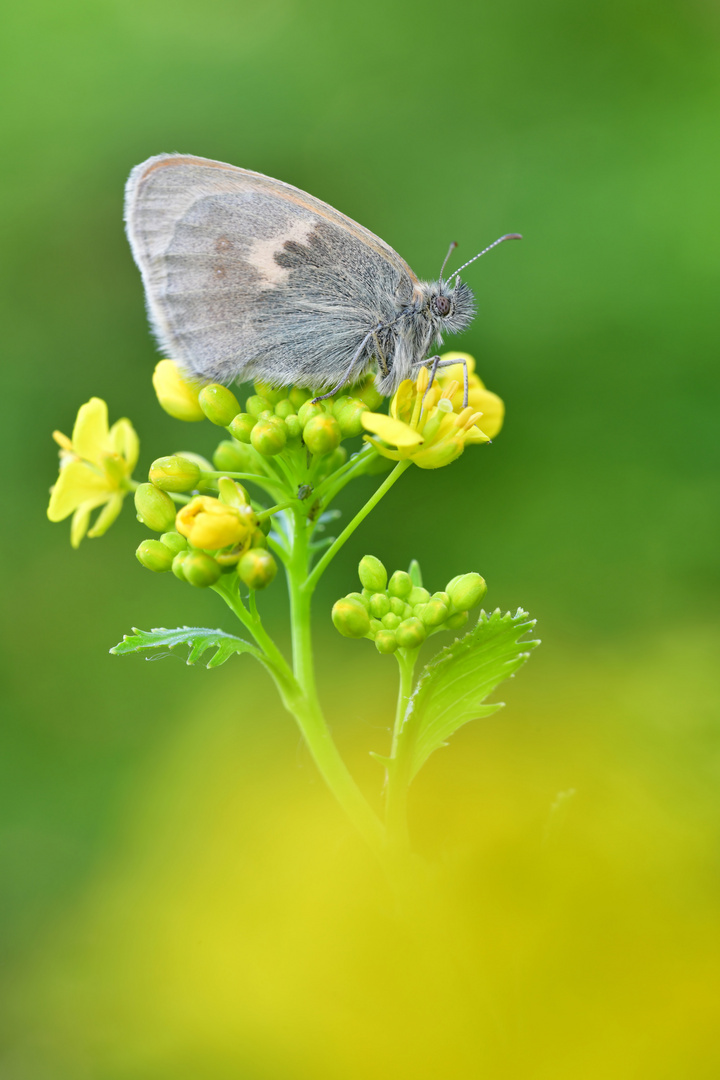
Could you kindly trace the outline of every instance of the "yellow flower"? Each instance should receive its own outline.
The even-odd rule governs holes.
[[[252,508],[247,505],[229,505],[213,497],[207,496],[196,496],[178,512],[176,519],[176,528],[179,533],[187,538],[192,546],[208,551],[213,551],[232,545],[238,545],[243,548],[249,545],[258,523]]]
[[[72,514],[71,543],[76,549],[87,532],[90,537],[102,536],[118,516],[125,496],[132,489],[131,476],[139,455],[139,440],[129,420],[121,419],[108,429],[107,405],[102,399],[92,398],[78,410],[71,439],[56,430],[52,436],[60,447],[60,470],[58,480],[52,489],[47,514],[51,521],[58,522]],[[93,510],[103,506],[92,529],[88,530],[90,515]]]
[[[156,365],[152,379],[154,388],[161,407],[174,418],[190,422],[204,420],[205,415],[197,399],[202,386],[187,379],[172,360],[164,359]]]
[[[481,428],[490,440],[496,436],[502,428],[505,410],[503,400],[487,389],[481,379],[475,373],[475,360],[470,354],[458,352],[443,353],[442,360],[457,361],[450,366],[438,369],[436,378],[443,389],[453,381],[458,382],[459,386],[451,400],[455,411],[459,412],[463,405],[464,387],[463,361],[467,364],[469,388],[468,404],[473,410],[482,413]]]
[[[440,369],[432,387],[428,390],[429,370],[422,368],[416,381],[406,380],[401,383],[391,402],[389,415],[366,412],[362,414],[363,427],[384,441],[365,436],[382,455],[396,461],[410,460],[421,468],[432,469],[447,465],[459,457],[468,443],[486,443],[502,426],[503,405],[500,399],[486,390],[477,376],[470,374],[470,404],[463,408],[463,377],[462,364],[445,369]],[[479,403],[488,409],[488,424],[485,419]],[[450,359],[466,354],[447,354]],[[475,362],[468,356],[470,370]]]

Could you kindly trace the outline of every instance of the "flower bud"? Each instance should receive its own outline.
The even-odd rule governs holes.
[[[455,609],[461,612],[467,611],[479,604],[487,590],[486,581],[477,573],[472,572],[462,575],[452,580],[446,590]]]
[[[358,592],[353,592],[346,595],[344,599],[357,601],[359,603],[367,610],[369,610],[369,603],[368,599]]]
[[[297,415],[292,414],[284,420],[288,435],[288,439],[298,443],[302,434],[302,425]]]
[[[371,555],[366,555],[361,559],[358,569],[359,577],[362,585],[372,593],[381,592],[385,590],[387,582],[387,572],[384,566],[379,559]]]
[[[287,395],[296,410],[296,411],[307,401],[311,400],[314,395],[311,391],[305,388],[295,386],[290,389]]]
[[[156,459],[149,468],[149,479],[154,485],[162,490],[172,492],[183,492],[188,491],[196,487],[202,471],[195,462],[178,455],[172,455]]]
[[[182,562],[182,572],[186,581],[196,587],[204,588],[215,584],[221,575],[221,568],[213,558],[202,551],[188,552]]]
[[[450,608],[452,603],[450,599],[449,594],[445,591],[438,591],[433,593],[431,597],[432,600],[439,600],[444,603],[446,607]]]
[[[235,545],[246,542],[257,524],[254,514],[248,506],[244,514],[236,507],[227,505],[218,499],[207,496],[197,496],[179,510],[176,519],[176,528],[194,547],[206,550],[215,550],[231,545]]]
[[[272,406],[276,406],[278,403],[287,398],[288,387],[273,387],[269,384],[258,381],[254,381],[254,387],[256,395],[262,398]]]
[[[432,627],[436,627],[442,624],[448,617],[450,613],[448,606],[444,604],[441,600],[431,598],[427,604],[421,605],[423,609],[419,617],[425,626]]]
[[[427,634],[425,627],[419,618],[412,617],[405,620],[399,625],[395,631],[395,636],[400,648],[414,649],[419,647],[423,643],[426,638]]]
[[[414,586],[409,574],[403,571],[395,571],[390,579],[388,587],[388,591],[391,597],[398,597],[406,600],[409,596]]]
[[[150,483],[143,483],[135,490],[134,499],[138,520],[152,530],[160,533],[170,530],[174,525],[176,514],[175,505],[169,495]]]
[[[298,408],[297,413],[303,428],[315,417],[327,415],[329,407],[328,402],[314,402],[311,400],[307,400]]]
[[[370,632],[373,636],[380,632],[384,629],[381,621],[377,619],[372,618],[370,621]]]
[[[237,572],[242,582],[252,590],[260,590],[269,585],[275,577],[277,570],[277,563],[270,552],[262,548],[252,548],[241,557],[237,565]]]
[[[408,609],[408,614],[412,612],[412,609],[404,601],[397,597],[394,596],[389,598],[390,609],[393,613],[402,617],[403,618],[407,617],[406,613],[406,609]]]
[[[283,450],[287,440],[287,430],[283,421],[277,417],[258,419],[251,433],[251,442],[255,450],[264,456],[272,456]]]
[[[374,376],[369,376],[363,383],[354,388],[353,397],[362,401],[367,405],[370,410],[376,411],[384,401],[384,396],[376,389]]]
[[[354,598],[344,597],[336,602],[332,609],[332,621],[337,630],[344,636],[352,638],[361,638],[366,636],[370,630],[370,619],[367,609]]]
[[[206,417],[215,425],[225,427],[229,425],[235,416],[241,412],[238,400],[230,389],[220,384],[215,383],[203,387],[199,395],[199,403]]]
[[[200,385],[184,377],[176,364],[172,360],[164,359],[156,365],[152,379],[154,388],[161,407],[172,417],[190,422],[203,420],[205,417],[198,400]]]
[[[445,626],[449,629],[457,629],[463,626],[468,621],[469,616],[467,611],[459,611],[450,616],[446,621]]]
[[[217,447],[213,454],[213,465],[216,470],[222,472],[247,472],[253,470],[252,451],[245,445],[234,440],[223,440]]]
[[[160,541],[174,556],[180,552],[187,550],[187,539],[175,531],[169,531],[161,534]]]
[[[141,565],[150,570],[157,573],[162,573],[170,570],[173,562],[174,555],[161,541],[152,539],[142,541],[136,551],[136,556]]]
[[[322,416],[314,416],[307,422],[302,430],[302,441],[308,448],[311,454],[329,454],[339,446],[342,436],[340,425],[334,417],[326,413]]]
[[[395,652],[398,647],[398,642],[395,633],[390,630],[383,629],[377,633],[375,640],[375,644],[378,651],[382,654],[390,654]]]
[[[384,592],[377,592],[370,598],[369,609],[374,618],[381,619],[390,612],[390,600]]]
[[[361,417],[363,412],[368,409],[367,404],[359,399],[346,396],[336,400],[333,405],[333,414],[338,422],[343,438],[352,438],[364,433]]]
[[[289,399],[285,397],[275,404],[274,411],[277,416],[284,420],[291,415],[296,415],[296,411]]]
[[[402,620],[399,616],[389,611],[381,619],[382,624],[385,629],[394,630],[399,626]]]
[[[256,419],[264,412],[273,412],[273,406],[267,399],[259,395],[255,395],[248,398],[246,402],[246,413]]]
[[[190,553],[186,550],[177,553],[173,559],[171,568],[174,575],[181,581],[186,581],[183,569],[182,570],[183,564],[186,558]]]
[[[426,604],[430,599],[430,595],[427,589],[420,586],[414,586],[411,591],[407,599],[412,606],[419,604]]]
[[[238,442],[245,444],[249,444],[251,440],[251,434],[256,422],[256,418],[248,413],[238,413],[227,426],[230,433]]]

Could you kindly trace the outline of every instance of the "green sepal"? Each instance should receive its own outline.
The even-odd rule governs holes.
[[[217,650],[205,666],[209,668],[218,667],[234,654],[248,652],[260,658],[259,651],[251,644],[221,630],[193,627],[184,627],[175,629],[157,628],[145,631],[133,627],[133,636],[125,635],[122,641],[109,650],[112,655],[123,655],[161,648],[172,649],[177,645],[186,645],[189,649],[186,664],[191,665],[198,661],[209,649]]]
[[[424,668],[408,706],[398,738],[396,759],[403,759],[409,782],[433,752],[446,744],[446,740],[462,726],[472,720],[487,717],[502,707],[504,702],[484,704],[486,697],[501,683],[525,663],[531,650],[540,644],[539,640],[529,640],[523,636],[533,631],[535,623],[522,608],[514,615],[497,610],[488,615],[482,610],[477,624],[471,631],[445,648]]]

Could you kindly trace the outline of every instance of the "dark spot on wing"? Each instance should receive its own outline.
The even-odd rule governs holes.
[[[215,250],[219,253],[225,252],[230,250],[233,246],[231,241],[225,236],[220,236],[215,243]]]

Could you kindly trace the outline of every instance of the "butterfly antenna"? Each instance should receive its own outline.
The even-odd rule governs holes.
[[[447,263],[452,253],[458,245],[457,241],[453,241],[450,245],[449,249],[443,262],[439,276],[439,279],[442,280],[444,270]]]
[[[499,238],[467,262],[451,275],[447,283],[462,272],[465,268],[504,241],[516,239],[522,239],[522,234],[506,234]]]

